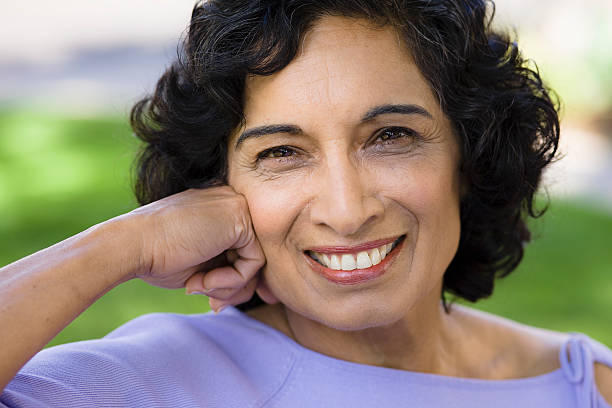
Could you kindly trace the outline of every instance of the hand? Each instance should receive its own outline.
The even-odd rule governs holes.
[[[140,229],[142,254],[139,268],[136,276],[153,285],[168,288],[185,287],[189,294],[205,294],[209,296],[211,308],[216,311],[225,306],[242,303],[250,299],[255,291],[267,303],[278,303],[258,273],[265,263],[265,257],[253,229],[246,199],[228,186],[223,186],[198,190],[192,189],[173,195],[139,208],[124,216],[138,220],[136,227]]]

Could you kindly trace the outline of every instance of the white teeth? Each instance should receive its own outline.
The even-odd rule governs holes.
[[[342,269],[341,266],[339,259],[337,255],[331,255],[330,259],[329,268],[335,270],[340,270]]]
[[[342,270],[348,271],[356,269],[357,267],[356,261],[354,256],[350,254],[343,254],[341,258]]]
[[[322,262],[324,265],[329,266],[330,264],[330,257],[326,254],[318,254],[316,255],[320,255],[319,258]]]
[[[393,243],[390,243],[368,251],[362,251],[356,254],[341,254],[341,255],[312,252],[312,257],[327,267],[334,270],[343,270],[348,271],[356,269],[365,269],[378,264],[383,260],[392,249]]]
[[[372,249],[369,254],[371,261],[372,264],[375,265],[379,264],[381,261],[382,260],[380,254],[379,250],[376,248],[374,249]]]
[[[362,269],[368,268],[372,266],[372,263],[369,256],[366,252],[359,252],[357,255],[357,268]]]

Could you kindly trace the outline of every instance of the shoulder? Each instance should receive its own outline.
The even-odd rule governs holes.
[[[488,356],[495,362],[497,371],[492,376],[499,378],[521,378],[532,377],[558,370],[562,371],[569,387],[581,387],[588,391],[580,395],[593,395],[596,399],[598,392],[608,404],[612,406],[612,352],[609,348],[587,336],[579,333],[563,333],[521,324],[511,320],[465,307],[459,306],[456,310],[461,319],[472,331],[484,334],[483,339],[477,346],[482,350],[489,350]]]
[[[608,404],[612,405],[612,369],[611,367],[601,363],[595,363],[595,376],[597,388],[605,400]]]
[[[456,314],[456,320],[466,335],[470,337],[472,353],[485,368],[483,377],[491,379],[511,379],[533,377],[551,372],[560,368],[559,351],[570,335],[525,325],[506,318],[460,305],[453,304],[451,314]]]
[[[189,315],[162,313],[144,315],[127,323],[110,333],[102,339],[90,342],[76,343],[64,346],[69,350],[84,349],[88,350],[107,351],[112,356],[131,363],[131,367],[141,367],[146,370],[159,366],[167,367],[170,363],[202,371],[202,367],[213,367],[217,371],[229,366],[239,366],[242,371],[248,371],[255,367],[261,367],[261,363],[273,364],[274,359],[290,358],[291,350],[285,345],[281,335],[258,322],[252,320],[234,308],[229,308],[217,315],[212,313]]]
[[[66,406],[66,401],[79,401],[83,398],[103,406],[114,400],[133,401],[132,406],[159,405],[160,401],[165,401],[171,406],[179,402],[195,406],[211,398],[233,401],[238,406],[246,400],[254,401],[273,393],[280,385],[289,371],[294,359],[291,349],[284,346],[279,334],[233,309],[224,311],[216,316],[211,313],[202,315],[150,314],[132,320],[101,339],[62,345],[41,351],[24,367],[7,388],[7,394],[1,398],[15,397],[24,402],[31,398]]]

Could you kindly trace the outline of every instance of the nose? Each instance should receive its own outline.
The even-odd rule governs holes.
[[[321,173],[312,176],[317,179],[314,196],[310,206],[310,216],[313,223],[327,226],[342,236],[351,236],[356,234],[369,223],[383,214],[384,210],[384,205],[376,195],[375,178],[357,163],[345,155],[332,160],[328,160]]]

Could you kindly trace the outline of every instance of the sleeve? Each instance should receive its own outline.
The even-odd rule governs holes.
[[[237,408],[262,406],[283,384],[294,363],[294,355],[283,347],[277,337],[236,317],[231,309],[217,315],[194,315],[152,314],[139,317],[120,327],[102,339],[74,343],[53,347],[42,351],[26,364],[0,396],[0,407],[210,407]]]
[[[19,372],[0,397],[0,407],[99,407],[112,406],[116,407],[135,406],[159,406],[159,400],[156,400],[154,390],[150,390],[146,379],[137,371],[130,369],[129,362],[123,361],[115,354],[110,354],[91,341],[65,346],[61,346],[41,351]]]
[[[579,408],[612,408],[604,399],[598,389],[595,381],[594,364],[597,362],[612,367],[612,351],[602,344],[592,339],[585,335],[577,333],[570,336],[561,351],[560,355],[561,365],[564,372],[569,381],[573,384]]]
[[[120,327],[104,338],[62,345],[43,350],[33,357],[7,386],[0,397],[0,407],[120,407],[171,406],[176,407],[197,406],[193,391],[197,385],[202,385],[201,378],[206,375],[206,370],[202,370],[201,353],[192,355],[193,348],[210,349],[206,339],[196,335],[191,327],[182,318],[161,314],[152,314],[139,317]]]

